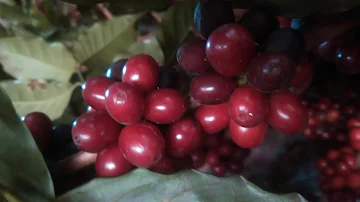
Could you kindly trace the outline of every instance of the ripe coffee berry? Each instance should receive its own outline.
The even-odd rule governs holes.
[[[171,174],[176,172],[176,171],[172,158],[168,156],[163,156],[161,160],[159,161],[154,165],[149,168],[151,171],[163,174]]]
[[[106,99],[105,97],[106,108],[111,117],[118,122],[125,125],[131,124],[136,122],[140,120],[140,119],[144,113],[144,108],[145,104],[144,97],[143,93],[135,87],[129,84],[125,83],[118,82],[110,86],[106,92]]]
[[[152,122],[159,124],[168,124],[173,122],[181,118],[186,111],[185,103],[185,99],[183,95],[178,91],[174,89],[168,89],[160,89],[152,91],[147,97],[145,107],[145,118]]]
[[[265,122],[259,124],[259,125],[249,128],[244,127],[237,124],[232,120],[231,119],[229,126],[230,133],[233,140],[238,146],[245,148],[253,148],[259,146],[263,141],[268,130],[268,124]]]
[[[116,82],[113,79],[107,78],[103,76],[98,76],[96,77],[92,77],[88,79],[87,80],[82,86],[82,95],[85,101],[93,108],[97,110],[106,110],[105,103],[105,93],[109,86]]]
[[[292,92],[294,94],[299,95],[305,92],[306,89],[309,88],[310,85],[312,81],[313,75],[313,68],[311,64],[304,58],[301,58],[298,65],[296,68],[295,74],[293,78],[290,83],[290,92]]]
[[[200,104],[209,105],[221,104],[227,102],[232,94],[236,87],[236,82],[230,78],[225,77],[218,74],[214,72],[207,72],[192,79],[190,89],[190,93],[194,100]]]
[[[330,185],[332,189],[339,190],[343,188],[344,188],[345,184],[346,183],[344,178],[340,176],[336,176],[332,177],[330,181]]]
[[[206,155],[204,151],[200,149],[200,150],[197,151],[190,155],[193,163],[194,168],[196,169],[202,167],[205,163],[206,159]]]
[[[225,175],[227,168],[226,164],[221,162],[217,164],[213,166],[212,167],[212,171],[215,176],[221,177],[225,176]]]
[[[47,149],[48,145],[49,145],[52,134],[52,123],[49,117],[45,114],[41,112],[33,112],[28,114],[24,117],[22,117],[22,120],[26,125],[35,141],[39,149],[43,152]]]
[[[219,132],[226,128],[228,126],[230,119],[230,117],[228,109],[228,105],[229,104],[225,103],[224,104],[212,105],[203,105],[197,108],[195,112],[195,117],[198,122],[202,127],[206,133],[210,134],[214,134]]]
[[[355,190],[359,190],[360,188],[360,173],[358,172],[355,172],[351,173],[351,174],[347,176],[346,181],[347,186],[351,189]]]
[[[100,152],[97,156],[95,166],[96,164],[96,172],[98,177],[112,177],[119,176],[130,171],[133,167],[124,157],[117,145],[115,145]]]
[[[230,142],[226,142],[228,141],[221,143],[217,149],[218,152],[220,156],[227,157],[231,156],[232,155],[234,150],[233,151],[234,147],[233,144]]]
[[[208,59],[210,64],[216,71],[222,75],[227,76],[238,76],[242,73],[244,73],[249,64],[256,54],[256,48],[255,41],[253,37],[249,31],[243,26],[236,24],[226,24],[221,26],[214,30],[210,36],[207,41],[206,48],[206,55]]]
[[[144,54],[140,54],[129,58],[125,65],[125,66],[123,70],[122,80],[123,82],[131,84],[135,86],[144,92],[148,92],[156,88],[158,81],[158,74],[159,68],[157,63],[151,56]]]
[[[206,161],[210,166],[214,166],[220,163],[221,159],[221,158],[217,150],[211,150],[207,152],[206,157]]]
[[[232,120],[238,124],[244,127],[253,127],[267,120],[269,112],[269,101],[268,96],[248,86],[243,86],[236,89],[231,96],[229,102],[229,110]]]
[[[192,118],[184,118],[170,125],[167,130],[165,135],[168,153],[172,156],[180,157],[191,154],[197,150],[201,146],[202,140],[202,135],[203,131],[199,124]]]
[[[154,165],[161,160],[164,154],[165,150],[165,141],[162,135],[158,130],[154,130],[155,126],[149,123],[137,122],[137,123],[130,125],[124,127],[120,134],[119,139],[119,147],[122,152],[127,160],[135,166],[144,168],[148,168]]]
[[[77,119],[73,124],[72,132],[72,136],[73,140],[78,147],[82,150],[88,152],[97,153],[101,151],[113,143],[116,142],[120,133],[121,129],[120,125],[116,122],[104,111],[97,111],[93,112],[89,112],[84,114]]]
[[[121,81],[122,77],[122,75],[123,69],[125,65],[128,60],[129,59],[121,59],[115,62],[107,69],[106,73],[106,77],[113,79],[117,81]]]
[[[177,60],[182,67],[183,67],[186,72],[191,73],[201,73],[205,72],[210,69],[211,69],[211,67],[207,60],[205,52],[206,42],[206,41],[201,40],[197,40],[195,41],[191,41],[184,44],[178,49],[177,54]]]
[[[303,131],[308,123],[308,118],[306,110],[298,98],[288,93],[277,93],[270,96],[270,106],[269,117],[268,119],[271,126],[277,130],[283,133],[288,134],[296,134]]]

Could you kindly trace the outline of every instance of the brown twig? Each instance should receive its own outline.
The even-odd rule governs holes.
[[[64,159],[59,162],[59,167],[58,167],[60,175],[68,175],[76,172],[87,166],[88,166],[94,163],[96,159],[97,155],[96,153],[92,153],[82,152],[82,151]]]
[[[111,20],[113,17],[112,13],[102,4],[97,4],[97,6],[99,9],[103,14],[105,16],[107,20]]]

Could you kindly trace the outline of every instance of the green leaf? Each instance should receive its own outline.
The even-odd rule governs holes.
[[[68,82],[72,74],[75,72],[76,62],[71,54],[62,44],[58,43],[48,44],[44,40],[40,39],[6,38],[2,38],[0,41],[0,62],[4,67],[4,71],[18,79],[51,79],[64,82]]]
[[[345,11],[360,5],[360,1],[356,0],[300,0],[302,1],[294,0],[263,0],[251,1],[237,0],[233,0],[234,7],[241,8],[249,8],[258,6],[262,6],[267,8],[272,11],[276,14],[281,15],[292,17],[302,17],[307,16],[312,14],[331,13]]]
[[[54,198],[54,190],[51,178],[44,160],[29,131],[17,115],[9,97],[4,89],[0,87],[0,104],[1,108],[0,113],[0,129],[1,133],[0,138],[0,142],[2,143],[0,151],[0,184],[27,201],[44,202]]]
[[[14,23],[26,23],[31,24],[35,19],[35,21],[38,19],[32,18],[26,14],[18,7],[14,5],[15,6],[13,6],[6,4],[0,2],[0,18],[2,18],[10,21]]]
[[[2,38],[8,36],[8,34],[5,28],[1,26],[0,27],[0,38]]]
[[[144,13],[132,15],[125,15],[120,17],[116,17],[111,20],[97,23],[84,34],[80,35],[79,40],[75,45],[74,52],[75,57],[79,62],[83,63],[88,67],[90,72],[97,68],[105,68],[109,66],[112,62],[114,58],[118,53],[123,51],[127,51],[130,46],[136,41],[137,37],[137,33],[134,25],[137,19],[139,19]]]
[[[38,38],[38,36],[23,26],[19,25],[12,25],[14,26],[10,26],[10,32],[11,32],[13,36],[25,38],[30,39]]]
[[[162,45],[163,50],[165,57],[166,63],[172,61],[176,54],[178,48],[186,38],[189,35],[190,29],[193,25],[193,18],[194,10],[197,4],[197,0],[184,0],[179,2],[167,10],[162,16],[162,21],[156,31],[156,35]]]
[[[8,94],[17,112],[20,116],[24,116],[29,113],[35,111],[39,111],[45,113],[53,120],[61,117],[68,105],[71,97],[72,91],[79,85],[78,83],[73,85],[69,83],[59,83],[54,81],[42,84],[38,86],[34,86],[35,84],[30,83],[26,81],[18,81],[11,80],[7,81],[0,82],[0,86],[2,86]]]
[[[78,202],[99,201],[108,202],[112,201],[151,202],[161,201],[184,202],[235,202],[239,201],[244,202],[302,202],[307,201],[298,194],[277,195],[265,192],[240,176],[226,177],[220,178],[193,170],[184,171],[170,175],[165,175],[154,173],[144,169],[137,169],[127,174],[116,178],[104,179],[96,179],[59,197],[58,202]]]

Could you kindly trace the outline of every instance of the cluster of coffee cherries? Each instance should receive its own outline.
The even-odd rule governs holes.
[[[356,198],[360,198],[360,171],[357,167],[356,162],[356,152],[353,148],[347,147],[343,147],[339,149],[332,149],[327,152],[323,157],[317,160],[317,167],[320,173],[319,180],[320,187],[323,192],[326,193],[330,201],[338,201],[355,202]]]

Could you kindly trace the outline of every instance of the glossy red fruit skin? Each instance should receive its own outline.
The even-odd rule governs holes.
[[[139,54],[141,55],[136,55],[129,58],[125,65],[124,69],[123,70],[122,80],[123,82],[131,84],[135,86],[144,92],[149,92],[154,89],[156,88],[158,81],[158,74],[159,68],[157,63],[151,56],[144,54]]]
[[[186,111],[185,100],[184,96],[177,90],[173,89],[163,88],[165,89],[158,89],[153,91],[147,96],[145,104],[145,112],[144,114],[145,118],[152,122],[159,124],[168,124],[180,119]]]
[[[92,77],[88,79],[87,80],[82,86],[82,95],[85,101],[93,108],[97,110],[106,110],[105,101],[105,95],[106,91],[109,87],[110,86],[116,82],[113,79],[107,78],[103,76],[95,76],[97,77]]]
[[[349,175],[352,171],[352,168],[345,162],[339,161],[341,162],[337,162],[336,165],[336,173],[341,176],[345,176]]]
[[[52,123],[49,117],[45,114],[41,112],[32,112],[23,117],[22,118],[23,122],[25,123],[37,145],[39,149],[44,153],[48,146],[49,145],[52,134]]]
[[[351,146],[355,149],[360,149],[359,147],[360,145],[360,127],[356,128],[352,128],[349,132],[350,142]]]
[[[276,52],[267,52],[259,55],[254,58],[250,64],[247,70],[247,78],[249,86],[261,92],[270,93],[278,92],[286,89],[290,87],[290,84],[295,74],[297,65],[291,60],[289,56],[284,53]]]
[[[133,166],[133,165],[126,160],[117,145],[115,145],[104,150],[97,155],[95,166],[97,175],[99,177],[112,177],[119,176],[128,172],[132,170]]]
[[[323,172],[329,165],[328,161],[324,159],[318,159],[316,163],[316,165],[317,169],[321,172]]]
[[[356,127],[360,127],[360,119],[359,117],[355,117],[350,119],[347,121],[347,126],[349,129],[352,128]]]
[[[121,130],[121,126],[116,122],[108,115],[106,111],[97,111],[93,112],[89,112],[79,117],[73,124],[72,133],[72,137],[74,142],[78,148],[84,151],[92,153],[97,153],[101,151],[110,145],[117,141],[119,135]]]
[[[122,77],[123,69],[125,65],[128,60],[129,59],[121,59],[115,62],[107,69],[106,73],[106,77],[109,78],[113,79],[117,81],[121,81]]]
[[[196,40],[185,43],[181,46],[178,50],[176,55],[178,63],[182,66],[185,71],[189,73],[203,73],[211,69],[211,67],[206,57],[205,49],[206,47],[206,41],[202,40]]]
[[[345,185],[346,182],[344,178],[340,176],[334,176],[330,181],[331,188],[337,190],[338,190],[342,189]]]
[[[298,134],[304,130],[308,122],[308,118],[306,110],[298,98],[288,93],[277,93],[271,95],[270,98],[269,122],[272,127],[281,132],[287,134]]]
[[[347,176],[346,181],[346,185],[351,189],[355,190],[359,190],[360,188],[360,173],[353,172],[352,174],[351,172],[351,174]]]
[[[225,174],[227,170],[227,168],[226,164],[222,163],[219,163],[217,164],[211,167],[213,168],[211,169],[213,174],[216,176],[221,177],[225,176]]]
[[[150,123],[138,122],[131,125],[125,126],[121,132],[118,141],[119,147],[122,152],[127,160],[134,165],[138,167],[144,168],[148,168],[154,165],[161,160],[165,152],[165,142],[164,138],[161,133],[160,135],[158,130],[154,130],[154,126],[149,126]]]
[[[225,77],[218,74],[214,72],[207,72],[192,79],[190,89],[190,93],[194,100],[199,103],[205,105],[210,105],[221,104],[227,102],[232,94],[236,87],[236,82],[230,78]]]
[[[221,158],[219,154],[216,150],[211,150],[207,152],[206,157],[206,161],[210,166],[214,166],[220,163]]]
[[[197,108],[195,112],[195,118],[201,126],[206,133],[210,134],[214,134],[219,132],[226,128],[228,126],[230,119],[230,117],[228,109],[228,105],[229,104],[225,103],[224,104],[212,105],[203,105]]]
[[[340,119],[340,115],[341,115],[339,110],[337,109],[329,109],[327,112],[327,121],[330,122],[336,122]]]
[[[106,108],[111,117],[118,122],[124,125],[128,125],[136,122],[140,120],[144,113],[145,105],[145,99],[143,93],[135,87],[129,84],[125,83],[119,83],[114,84],[110,86],[106,92],[106,99],[105,97]]]
[[[90,106],[88,106],[86,112],[93,112],[97,110],[95,109]]]
[[[230,133],[233,141],[239,146],[245,148],[254,148],[260,145],[264,139],[266,134],[267,134],[268,128],[268,124],[265,122],[261,123],[258,125],[254,127],[249,128],[243,127],[237,124],[232,120],[231,119],[229,126]]]
[[[229,103],[229,111],[232,119],[239,125],[246,127],[253,127],[267,120],[269,112],[269,106],[270,108],[269,100],[268,96],[263,93],[259,92],[247,85],[238,88],[234,91],[230,98]]]
[[[306,88],[307,90],[311,84],[313,76],[313,68],[311,64],[304,58],[301,58],[297,67],[296,66],[296,71],[294,76],[291,82],[290,83],[290,92],[292,92],[294,94],[299,95],[305,92]]]
[[[340,152],[334,149],[332,149],[328,151],[327,156],[326,156],[329,161],[334,161],[339,159],[340,157]]]
[[[191,118],[184,118],[170,125],[167,130],[165,136],[168,154],[172,156],[180,157],[191,154],[197,150],[201,146],[203,134],[203,131],[200,125],[196,121],[195,119]]]
[[[205,163],[206,159],[206,155],[204,151],[203,150],[199,150],[190,155],[193,163],[194,168],[196,169],[202,167]]]
[[[164,156],[163,158],[154,165],[149,168],[151,171],[163,174],[172,174],[176,172],[175,166],[174,166],[172,158],[168,156]]]
[[[231,156],[232,155],[234,150],[232,149],[234,148],[232,143],[230,142],[223,142],[222,145],[221,143],[217,149],[218,152],[220,156],[227,157]]]
[[[210,36],[207,41],[206,48],[206,55],[208,59],[210,64],[213,68],[216,71],[220,74],[226,76],[238,76],[245,72],[247,67],[256,54],[256,49],[255,40],[249,31],[244,27],[238,24],[226,24],[215,29]]]
[[[342,157],[343,162],[344,162],[349,166],[351,167],[349,168],[353,170],[356,169],[356,159],[354,155],[350,155],[348,154]]]

